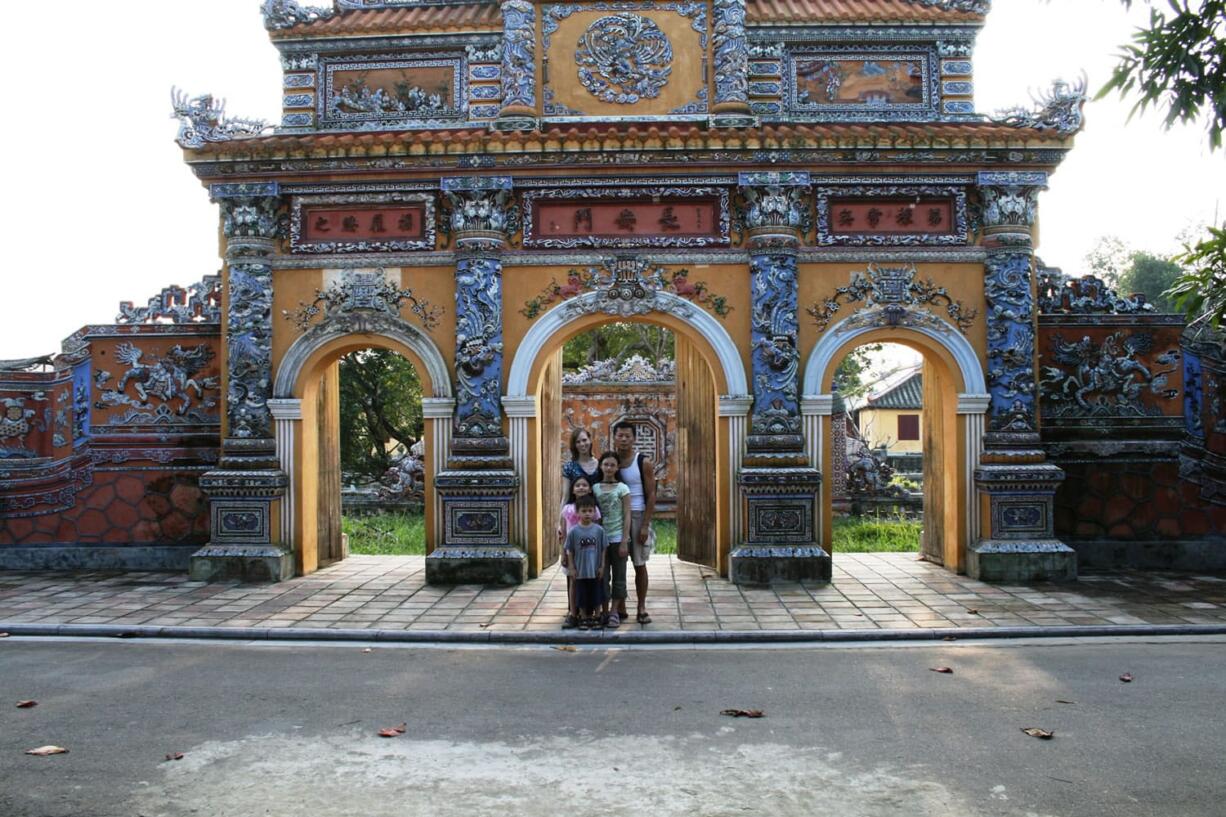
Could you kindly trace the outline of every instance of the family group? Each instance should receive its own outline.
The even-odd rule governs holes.
[[[652,458],[636,451],[634,423],[624,421],[613,425],[613,449],[595,458],[592,449],[592,436],[586,429],[577,429],[570,435],[570,461],[563,466],[563,498],[557,534],[563,544],[562,569],[567,578],[569,606],[563,629],[618,628],[628,617],[627,560],[633,564],[637,606],[635,621],[642,625],[652,621],[645,607],[648,588],[647,563],[656,542],[651,524],[656,502],[656,481]]]

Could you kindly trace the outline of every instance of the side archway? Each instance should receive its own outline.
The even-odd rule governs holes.
[[[887,321],[884,310],[867,310],[852,315],[827,330],[809,355],[804,371],[802,409],[808,453],[812,464],[823,473],[821,512],[824,545],[832,547],[832,490],[834,478],[831,449],[834,396],[830,388],[838,362],[856,347],[866,343],[891,342],[909,346],[924,355],[925,470],[935,476],[925,480],[925,555],[944,563],[949,570],[963,571],[967,549],[979,538],[979,509],[974,486],[974,471],[981,455],[985,413],[990,400],[981,356],[959,330],[936,315],[923,310],[907,310]]]
[[[277,365],[270,408],[276,421],[277,457],[290,482],[279,512],[283,542],[294,550],[298,573],[310,573],[327,560],[321,560],[321,542],[328,544],[332,534],[339,538],[339,529],[321,535],[319,518],[335,513],[339,526],[339,446],[335,436],[339,400],[336,361],[347,352],[373,348],[390,349],[412,362],[423,385],[423,413],[426,423],[426,535],[428,548],[436,541],[435,526],[442,514],[432,490],[433,476],[443,470],[449,443],[454,400],[449,367],[435,343],[424,332],[402,320],[385,320],[363,332],[354,332],[351,326],[328,321],[317,324],[294,341]],[[338,504],[325,514],[321,511],[323,496]],[[324,475],[331,475],[333,484],[324,482]]]

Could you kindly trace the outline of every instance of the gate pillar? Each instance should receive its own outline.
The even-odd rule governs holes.
[[[1032,228],[1036,217],[1038,193],[1046,187],[1046,172],[979,172],[978,181],[983,210],[988,351],[987,381],[990,397],[983,455],[974,477],[983,513],[981,538],[970,548],[967,560],[967,575],[986,581],[1017,582],[1076,579],[1076,553],[1054,536],[1053,521],[1054,494],[1065,475],[1058,466],[1047,462],[1039,446],[1035,336],[1037,317],[1032,285],[1033,272]]]
[[[774,581],[829,580],[831,572],[830,556],[818,545],[817,498],[821,472],[811,466],[805,450],[799,396],[799,382],[797,253],[807,210],[808,173],[799,172],[741,173],[739,182],[747,204],[746,221],[750,258],[753,404],[744,465],[737,480],[747,508],[742,541],[736,543],[730,557],[730,579],[737,584],[765,584]]]
[[[713,22],[712,36],[713,46],[715,90],[712,108],[712,124],[717,127],[749,127],[755,125],[755,118],[751,113],[748,94],[749,60],[748,36],[746,30],[746,0],[714,0],[712,8]]]
[[[277,459],[272,416],[268,403],[272,387],[272,269],[270,261],[281,233],[281,200],[277,183],[213,185],[209,195],[221,205],[228,271],[225,293],[226,313],[226,430],[219,467],[201,476],[200,485],[210,503],[210,543],[192,555],[188,572],[193,580],[239,579],[246,581],[281,581],[294,574],[294,556],[280,544],[288,532],[273,530],[272,502],[282,499],[288,480]]]
[[[501,255],[512,228],[510,177],[443,178],[442,189],[449,207],[449,222],[457,251],[456,274],[456,410],[447,468],[435,478],[434,486],[442,505],[442,542],[426,558],[426,581],[439,584],[519,584],[527,579],[527,557],[521,543],[513,542],[511,516],[519,480],[512,466],[508,440],[503,431],[503,414],[500,401],[503,390],[502,268]]]

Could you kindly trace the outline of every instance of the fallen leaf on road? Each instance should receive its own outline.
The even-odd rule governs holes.
[[[733,717],[760,718],[764,717],[764,711],[753,709],[749,710],[739,709],[726,709],[721,711],[722,715]]]
[[[967,610],[967,613],[971,615],[980,615],[979,611],[975,608],[971,608]]]
[[[165,761],[176,761],[184,759],[184,754],[181,752],[173,752],[165,755]]]
[[[398,737],[406,732],[407,728],[407,723],[403,723],[396,727],[381,729],[378,733],[379,737],[390,738]]]
[[[674,707],[674,711],[677,711],[682,710],[682,706],[678,705]]]
[[[1128,673],[1123,673],[1119,678],[1120,681],[1126,683],[1130,683],[1134,680],[1132,674]]]
[[[1035,727],[1021,728],[1024,733],[1032,737],[1045,740],[1049,740],[1053,738],[1055,732]]]
[[[951,635],[950,636],[946,636],[941,640],[946,641],[955,641],[956,637]]]
[[[68,750],[62,747],[51,745],[46,745],[35,749],[27,750],[24,754],[38,756],[45,756],[68,753]]]
[[[943,674],[954,674],[952,668],[945,666],[939,666],[941,667],[930,668],[930,671]]]
[[[36,700],[24,700],[17,702],[16,707],[25,709],[34,707],[38,705]]]
[[[577,652],[577,647],[573,645],[558,645],[551,648],[558,651],[571,652]]]
[[[1075,702],[1070,700],[1057,699],[1055,702],[1058,704],[1075,704]]]

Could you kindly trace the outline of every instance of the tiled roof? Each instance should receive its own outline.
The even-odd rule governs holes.
[[[319,20],[280,30],[269,32],[273,39],[306,35],[315,36],[346,36],[392,34],[408,32],[445,31],[502,30],[501,11],[496,3],[467,3],[342,12],[326,20]]]
[[[883,22],[913,22],[928,23],[981,22],[984,16],[972,12],[948,10],[907,0],[747,0],[747,20],[752,24],[799,25]]]
[[[754,128],[710,129],[689,124],[626,124],[560,125],[533,132],[492,132],[486,128],[276,134],[207,144],[200,150],[188,151],[189,157],[206,160],[213,156],[230,155],[267,158],[291,154],[356,156],[528,153],[567,151],[582,152],[634,150],[795,150],[803,147],[821,149],[973,149],[1042,147],[1057,148],[1071,146],[1072,139],[1051,131],[1006,126],[985,122],[953,123],[831,123],[804,125],[766,125]]]
[[[923,409],[922,372],[918,369],[909,372],[905,371],[901,373],[901,382],[893,377],[894,382],[883,383],[881,390],[870,394],[864,408],[895,409]]]
[[[304,36],[352,36],[432,31],[501,30],[499,5],[490,1],[341,12],[327,20],[318,20],[271,32],[273,39]],[[749,24],[798,25],[887,22],[943,23],[982,22],[983,15],[965,11],[948,10],[910,0],[748,0],[746,11]]]

